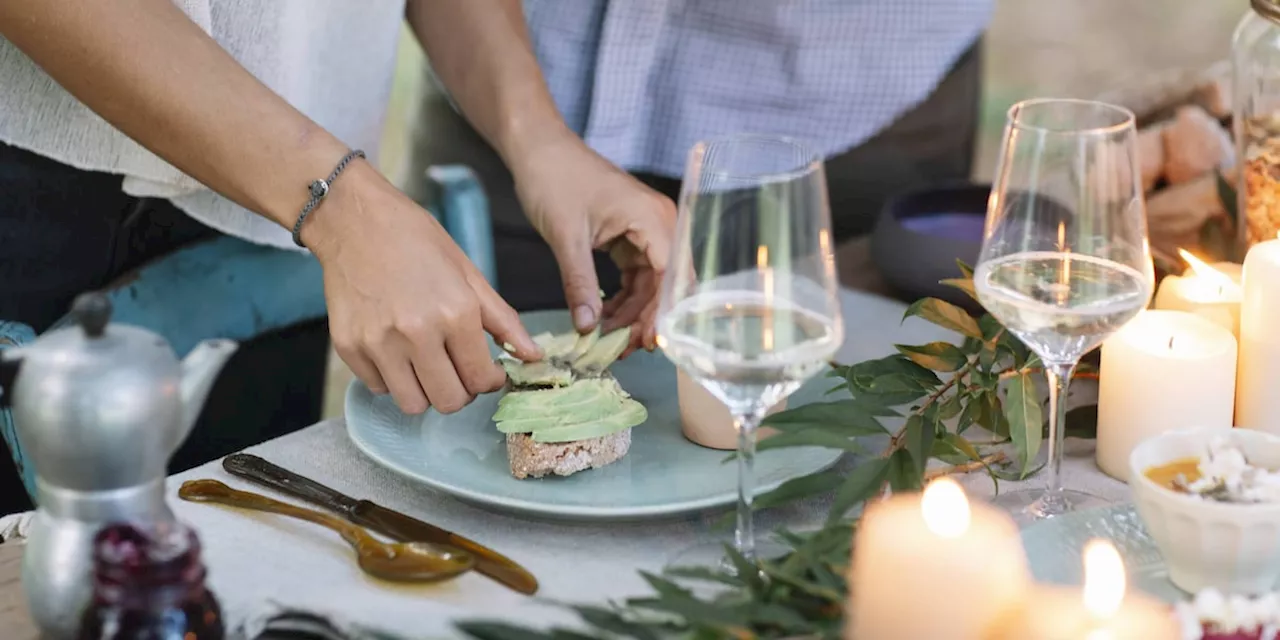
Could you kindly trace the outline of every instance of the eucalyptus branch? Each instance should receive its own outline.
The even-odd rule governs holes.
[[[958,383],[962,379],[971,372],[978,363],[978,357],[974,356],[968,359],[965,365],[958,369],[951,378],[946,381],[924,399],[922,403],[913,411],[911,415],[922,415],[924,411]],[[903,426],[891,438],[889,444],[881,454],[881,457],[888,457],[903,446],[907,429]]]
[[[995,452],[980,459],[968,463],[953,465],[932,470],[926,473],[924,477],[924,482],[928,482],[939,477],[956,474],[965,474],[986,468],[992,465],[1003,462],[1007,459],[1007,455],[1003,452]]]

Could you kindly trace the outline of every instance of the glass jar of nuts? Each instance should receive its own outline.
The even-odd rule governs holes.
[[[1280,231],[1280,0],[1251,0],[1251,8],[1235,30],[1232,49],[1234,73],[1233,126],[1240,168],[1237,190],[1237,203],[1240,238],[1243,251],[1259,242],[1276,238]]]

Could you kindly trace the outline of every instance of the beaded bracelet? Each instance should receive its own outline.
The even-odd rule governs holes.
[[[314,181],[308,186],[310,198],[303,208],[292,229],[292,238],[297,246],[306,248],[300,237],[300,231],[305,220],[327,195],[333,183],[351,161],[357,158],[365,158],[365,153],[361,150],[357,149],[348,152],[336,166],[327,179]]]

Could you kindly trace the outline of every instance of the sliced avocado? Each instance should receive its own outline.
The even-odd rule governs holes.
[[[599,420],[595,420],[569,425],[532,431],[533,442],[545,443],[568,442],[606,436],[642,424],[647,418],[647,411],[640,403],[630,399],[625,399],[621,408],[610,415]]]
[[[573,381],[573,372],[566,368],[557,366],[547,361],[527,363],[511,358],[500,358],[500,362],[512,384],[517,387],[536,387],[540,386],[561,387],[569,386]]]
[[[564,358],[569,362],[575,361],[586,353],[596,344],[600,337],[600,330],[598,326],[589,333],[578,336],[574,346]]]
[[[552,334],[548,332],[533,337],[534,342],[542,348],[545,360],[553,360],[567,357],[577,344],[579,336],[576,332],[572,332],[560,334]]]
[[[537,410],[573,404],[592,397],[617,395],[628,397],[613,378],[596,378],[576,381],[568,386],[549,389],[528,390],[507,392],[499,401],[499,408],[519,407]]]
[[[575,371],[589,373],[599,372],[606,369],[616,361],[629,344],[631,335],[631,328],[627,326],[613,331],[602,337],[585,353],[573,361],[572,367]]]
[[[607,402],[617,398],[629,397],[618,386],[616,382],[610,379],[579,380],[567,387],[551,389],[510,392],[499,400],[499,407],[494,416],[495,421],[535,417],[541,413],[566,410],[588,403]]]
[[[504,419],[497,422],[498,430],[504,433],[537,433],[548,430],[555,430],[567,427],[594,423],[614,417],[627,408],[625,403],[634,403],[631,399],[620,396],[605,396],[601,395],[591,401],[564,407],[557,407],[555,411],[542,411],[540,415],[524,413],[521,417],[513,419]]]

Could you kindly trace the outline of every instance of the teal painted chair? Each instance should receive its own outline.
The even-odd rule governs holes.
[[[323,317],[326,313],[320,265],[310,255],[257,245],[227,236],[183,248],[139,270],[106,292],[114,306],[113,321],[145,327],[165,337],[181,358],[202,339],[221,337],[244,342],[259,335]],[[429,200],[424,202],[491,284],[496,285],[492,230],[487,199],[475,174],[463,165],[433,166],[426,173],[431,185]],[[27,493],[34,495],[35,471],[25,455],[9,408],[0,409],[0,434],[22,476]],[[24,324],[0,320],[0,351],[27,344],[36,338],[34,331]],[[54,325],[55,329],[71,321],[67,316]]]

